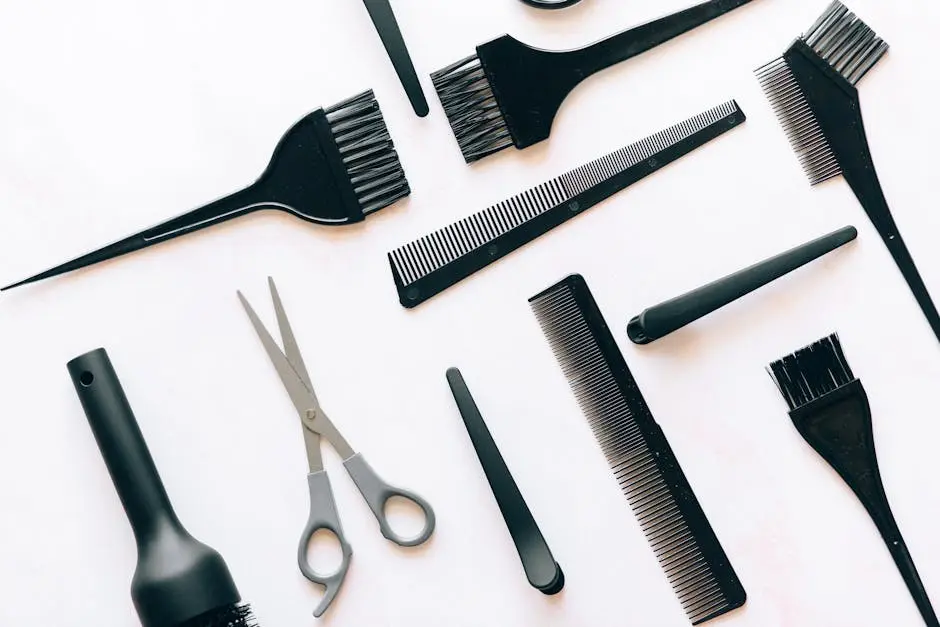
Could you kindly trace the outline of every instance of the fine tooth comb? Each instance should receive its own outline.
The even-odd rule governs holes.
[[[654,419],[584,279],[579,275],[572,275],[530,299],[530,304],[585,416],[666,575],[691,622],[698,625],[742,606],[746,600],[746,594],[661,429]]]
[[[815,185],[842,174],[855,194],[889,249],[938,339],[940,339],[940,316],[895,223],[880,185],[864,129],[859,96],[855,86],[886,53],[889,47],[872,29],[836,0],[806,33],[794,42],[781,57],[758,69],[756,75],[774,110],[811,184]]]
[[[309,222],[324,225],[343,225],[362,221],[367,216],[410,194],[410,189],[380,109],[371,90],[326,109],[319,109],[305,116],[287,131],[278,144],[267,168],[258,180],[245,189],[36,275],[3,288],[5,290],[62,274],[101,262],[259,210],[268,209],[284,211]]]
[[[601,158],[597,159],[388,253],[394,280],[403,306],[409,308],[416,306],[586,210],[744,122],[747,118],[736,102],[732,100]]]
[[[433,82],[466,162],[470,163],[512,146],[523,149],[548,138],[555,115],[566,96],[588,76],[647,51],[752,1],[748,0],[712,0],[644,24],[583,48],[570,51],[547,51],[534,48],[506,35],[478,46],[475,54],[431,74]]]
[[[940,627],[938,620],[889,506],[878,467],[869,402],[861,381],[854,376],[843,352],[838,336],[833,334],[771,364],[768,370],[790,408],[789,415],[799,433],[844,480],[864,505],[882,536],[926,624],[931,627]]]

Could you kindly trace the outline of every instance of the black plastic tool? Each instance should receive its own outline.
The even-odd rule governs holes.
[[[865,389],[850,368],[837,335],[833,334],[771,364],[768,369],[789,407],[791,420],[799,433],[839,474],[863,504],[882,536],[926,624],[930,627],[940,627],[937,617],[890,508],[881,477],[876,455],[870,406]]]
[[[753,0],[710,0],[693,7],[639,26],[583,48],[570,51],[550,51],[534,48],[506,35],[478,46],[474,54],[432,74],[432,79],[465,160],[470,163],[511,146],[523,149],[548,138],[557,111],[569,93],[582,81],[593,74],[636,56],[748,3]]]
[[[690,621],[699,624],[732,611],[746,603],[746,593],[662,430],[655,419],[583,277],[572,275],[528,300],[605,457]]]
[[[866,135],[857,83],[884,57],[890,47],[869,26],[839,2],[835,0],[805,34],[794,42],[781,57],[757,69],[756,74],[811,184],[815,185],[842,175],[881,236],[936,336],[940,340],[940,315],[895,222],[880,184]]]
[[[547,595],[557,594],[563,589],[565,581],[563,571],[555,560],[484,421],[459,370],[451,367],[445,375],[474,447],[520,557],[528,581],[534,588]]]
[[[416,114],[420,117],[426,117],[429,112],[429,107],[418,77],[389,0],[364,0],[366,7],[384,45],[399,78]]]
[[[280,140],[266,169],[259,179],[244,189],[36,275],[1,289],[5,290],[76,270],[136,251],[260,210],[282,211],[311,223],[330,226],[346,225],[364,220],[367,216],[410,194],[409,186],[377,101],[370,90],[331,107],[314,111],[293,125]]]
[[[581,1],[582,0],[522,0],[524,3],[537,8],[544,9],[560,9],[569,7]]]
[[[636,344],[648,344],[669,334],[691,323],[797,269],[855,239],[857,235],[856,227],[848,226],[680,296],[645,310],[629,322],[627,329],[628,337]]]
[[[390,252],[388,256],[401,304],[405,307],[414,307],[642,179],[743,123],[747,118],[735,101],[729,101],[605,156],[601,157]]]
[[[68,371],[133,530],[138,550],[138,561],[131,588],[132,597],[143,627],[251,627],[255,625],[249,606],[241,604],[240,596],[227,565],[219,553],[195,539],[185,530],[174,511],[120,382],[104,349],[96,349],[68,362]]]

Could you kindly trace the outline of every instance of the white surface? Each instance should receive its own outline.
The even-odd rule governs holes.
[[[307,513],[304,453],[295,414],[234,296],[240,287],[273,325],[264,277],[277,278],[323,402],[352,442],[388,480],[419,492],[437,507],[439,530],[426,548],[404,552],[382,539],[371,515],[331,451],[327,459],[346,532],[356,551],[350,574],[324,625],[573,626],[683,626],[686,620],[602,458],[525,300],[572,271],[584,273],[750,596],[746,608],[713,624],[741,627],[918,625],[918,614],[875,529],[849,490],[796,434],[764,365],[836,329],[872,400],[879,456],[890,500],[928,589],[940,604],[937,384],[940,349],[888,254],[843,182],[810,189],[750,71],[776,56],[826,8],[824,0],[763,0],[587,82],[566,101],[548,142],[524,152],[509,150],[470,169],[464,165],[427,75],[506,31],[543,48],[572,48],[686,5],[683,0],[588,0],[565,13],[538,12],[512,0],[393,2],[433,109],[426,120],[414,117],[361,3],[354,0],[159,2],[37,0],[0,6],[0,279],[6,284],[252,182],[282,132],[302,114],[370,87],[376,90],[414,190],[412,198],[345,231],[320,228],[277,214],[258,214],[103,266],[0,296],[0,411],[5,429],[0,444],[0,619],[4,624],[118,627],[138,624],[127,592],[136,557],[132,536],[65,370],[65,361],[96,346],[108,347],[181,518],[193,533],[222,552],[263,625],[309,625],[318,593],[295,568],[295,544]],[[400,308],[384,254],[389,250],[523,189],[733,97],[750,117],[748,123],[412,312]],[[870,141],[900,228],[934,294],[940,297],[940,219],[934,203],[934,148],[940,138],[933,82],[940,11],[928,0],[900,3],[855,0],[852,5],[893,47],[861,86]],[[627,343],[624,323],[640,309],[846,224],[859,227],[858,242],[649,348]],[[459,365],[568,580],[564,594],[548,599],[529,587],[445,383],[444,370]]]

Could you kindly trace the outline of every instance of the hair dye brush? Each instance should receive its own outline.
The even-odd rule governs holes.
[[[370,90],[327,109],[319,109],[305,116],[285,133],[275,150],[267,169],[257,181],[240,191],[34,276],[3,288],[5,290],[65,273],[107,260],[259,210],[268,209],[284,211],[309,222],[325,225],[343,225],[362,221],[369,214],[385,208],[411,192],[378,104]]]
[[[858,91],[855,86],[888,50],[888,45],[840,2],[835,0],[805,35],[795,41],[780,58],[758,69],[756,74],[778,117],[812,185],[816,185],[841,174],[852,189],[889,249],[938,339],[940,339],[940,316],[898,230],[878,180],[864,128]]]
[[[505,35],[477,47],[476,53],[432,74],[432,79],[465,160],[470,163],[511,146],[523,149],[548,138],[554,118],[564,99],[582,81],[595,73],[638,55],[752,1],[748,0],[712,0],[631,29],[581,49],[562,52],[536,49]]]
[[[847,362],[837,335],[833,334],[770,365],[769,372],[789,405],[791,419],[801,435],[839,474],[861,501],[879,530],[927,625],[933,627],[940,627],[938,620],[889,506],[877,463],[869,402],[861,381],[854,376]]]
[[[97,349],[76,358],[68,363],[69,372],[103,457],[134,532],[138,550],[138,561],[131,587],[132,598],[143,627],[257,627],[249,607],[241,603],[240,595],[224,560],[216,551],[193,538],[183,527],[173,509],[119,380],[104,349]]]

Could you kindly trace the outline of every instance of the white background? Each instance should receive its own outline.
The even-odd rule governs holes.
[[[881,540],[852,493],[797,435],[764,366],[836,329],[871,398],[878,451],[889,499],[928,589],[940,604],[940,511],[937,390],[940,348],[884,247],[842,180],[810,189],[751,72],[780,54],[826,7],[823,0],[762,0],[584,83],[563,105],[549,141],[524,152],[508,150],[469,169],[463,162],[427,75],[506,31],[536,46],[565,50],[686,6],[684,0],[592,0],[558,13],[532,10],[516,0],[397,0],[393,3],[431,103],[427,119],[414,117],[362,4],[353,0],[7,2],[0,5],[0,282],[13,281],[240,188],[259,175],[281,133],[306,112],[374,87],[414,189],[411,198],[344,230],[312,226],[282,214],[262,213],[78,273],[0,296],[0,619],[4,624],[120,627],[138,624],[127,590],[136,560],[133,539],[64,367],[67,360],[101,345],[109,350],[181,518],[193,533],[222,552],[263,625],[308,625],[319,594],[297,571],[294,549],[308,509],[301,433],[291,406],[234,296],[240,287],[273,325],[265,277],[277,278],[322,401],[345,434],[387,480],[418,491],[436,506],[439,529],[426,547],[406,552],[386,542],[332,450],[326,455],[341,516],[356,553],[344,589],[322,624],[340,626],[681,626],[687,624],[551,354],[525,300],[572,271],[584,274],[750,596],[746,608],[712,624],[744,627],[918,625],[921,620]],[[733,97],[749,122],[413,311],[401,309],[384,254],[400,244]],[[861,85],[868,134],[887,196],[926,281],[940,298],[940,215],[936,212],[934,147],[940,139],[934,84],[940,11],[928,0],[901,3],[856,0],[851,4],[893,47]],[[655,303],[847,224],[859,227],[859,241],[650,347],[633,347],[623,331],[628,318]],[[444,370],[459,365],[569,582],[563,594],[548,599],[529,587],[446,385]]]

